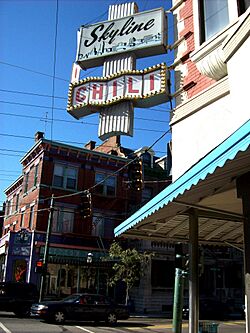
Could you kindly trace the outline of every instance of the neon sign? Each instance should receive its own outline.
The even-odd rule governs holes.
[[[163,63],[158,65],[141,70],[123,71],[113,75],[105,77],[90,77],[75,83],[71,83],[69,89],[68,104],[67,111],[73,116],[78,119],[91,113],[100,111],[101,108],[112,105],[122,101],[128,100],[133,102],[134,106],[139,107],[149,107],[168,101],[167,72],[167,66]]]

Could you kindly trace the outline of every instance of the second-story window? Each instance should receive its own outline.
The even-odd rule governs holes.
[[[200,1],[201,11],[201,15],[202,19],[201,23],[202,33],[202,41],[208,40],[211,37],[221,30],[227,25],[229,24],[229,23],[228,0],[202,0]]]
[[[61,164],[55,164],[54,170],[53,181],[53,186],[59,187],[67,189],[72,189],[72,190],[76,189],[77,181],[77,168]]]
[[[116,176],[109,176],[108,174],[100,172],[97,172],[95,175],[95,184],[100,184],[95,188],[95,192],[102,195],[107,196],[115,196],[116,192]]]
[[[29,173],[28,171],[25,175],[24,186],[24,193],[27,193],[29,184]]]
[[[34,184],[32,185],[36,186],[37,185],[38,171],[38,163],[34,168]]]
[[[15,207],[15,211],[18,211],[19,207],[19,193],[17,193],[16,196]]]
[[[54,210],[53,218],[52,231],[55,232],[62,233],[73,232],[74,218],[74,210],[66,207],[56,207],[55,212]]]
[[[228,25],[234,21],[235,19],[246,11],[250,4],[250,0],[239,0],[241,1],[233,0],[197,0],[199,5],[200,21],[200,27],[201,31],[200,36],[200,42],[202,43],[206,41],[222,30]]]

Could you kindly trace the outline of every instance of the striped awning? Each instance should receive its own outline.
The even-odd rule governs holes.
[[[178,179],[166,188],[140,209],[117,227],[115,230],[115,236],[122,236],[134,238],[155,239],[162,239],[166,241],[188,241],[189,235],[187,213],[190,207],[197,208],[199,215],[199,241],[208,244],[225,244],[229,242],[236,245],[241,245],[243,240],[242,219],[243,221],[241,200],[237,198],[236,187],[236,178],[250,170],[250,119],[223,142],[214,149]]]

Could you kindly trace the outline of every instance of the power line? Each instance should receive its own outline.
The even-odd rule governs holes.
[[[97,123],[93,123],[82,121],[77,122],[73,121],[71,121],[60,119],[56,119],[54,120],[60,122],[64,122],[68,123],[68,122],[76,124],[91,125],[95,126],[99,125]],[[138,127],[133,128],[136,130],[143,131],[154,132],[158,132],[163,133],[164,131],[156,129],[150,129]],[[24,118],[28,118],[38,119],[42,121],[49,121],[49,119],[40,117],[31,116],[29,117],[28,116]],[[10,135],[9,133],[7,136]],[[0,134],[0,135],[4,135],[2,134]],[[21,118],[21,115],[20,116]]]
[[[51,107],[50,106],[46,106],[34,104],[30,104],[17,102],[7,101],[0,100],[0,103],[9,104],[11,104],[21,106],[33,107],[45,109],[51,109]],[[153,110],[158,112],[162,112],[164,113],[174,111],[171,109],[164,109],[166,110],[161,109],[151,108],[141,108],[144,110]],[[54,107],[55,110],[62,110],[66,111],[66,107],[64,108]],[[139,107],[138,109],[140,109]]]
[[[0,148],[1,151],[6,151],[15,152],[19,152],[26,153],[26,151],[17,150],[13,150],[9,149]]]
[[[41,93],[27,92],[14,90],[0,89],[0,91],[10,93],[26,95],[36,96],[41,97],[52,98],[52,95],[42,94]],[[58,96],[54,96],[54,98],[66,100],[68,99],[66,97]]]
[[[52,75],[37,71],[21,66],[12,64],[6,62],[0,61],[0,64],[2,64],[13,67],[17,68],[30,72],[41,75],[46,76],[52,78],[50,77],[54,77]],[[55,77],[55,79],[60,80],[67,82],[68,82],[70,81],[59,77]]]
[[[52,120],[46,117],[44,118],[37,116],[33,116],[21,114],[10,113],[0,112],[0,114],[8,116],[12,116],[26,118],[38,119],[44,121],[50,121]],[[88,122],[76,120],[68,120],[56,118],[54,121],[58,121],[70,123],[79,124],[87,124],[89,123]],[[135,117],[135,119],[140,120],[153,122],[162,123],[168,124],[169,122],[164,120],[148,119],[150,118]],[[97,125],[97,123],[90,123],[88,124],[92,124]]]

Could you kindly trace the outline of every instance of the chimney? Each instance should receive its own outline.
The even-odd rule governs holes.
[[[89,142],[85,144],[84,148],[91,150],[94,150],[95,148],[96,142],[91,140],[90,142],[89,140]]]
[[[44,132],[41,132],[39,131],[35,133],[35,142],[37,142],[41,139],[44,138]]]

